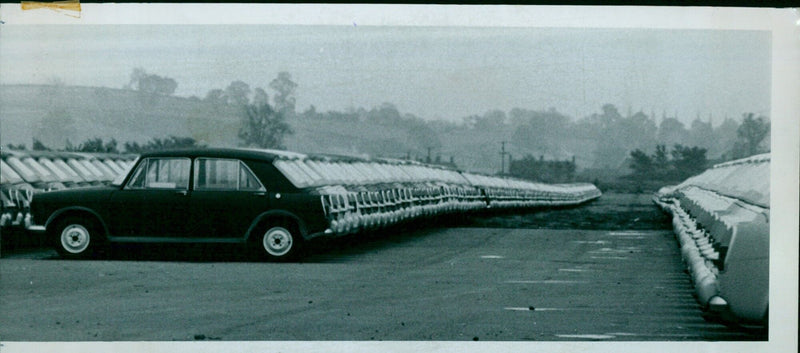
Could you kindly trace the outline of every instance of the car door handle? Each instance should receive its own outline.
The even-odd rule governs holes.
[[[256,192],[254,193],[253,194],[253,195],[261,197],[266,196],[267,193],[265,192]]]
[[[189,193],[185,190],[179,190],[181,191],[176,191],[175,194],[185,196]]]

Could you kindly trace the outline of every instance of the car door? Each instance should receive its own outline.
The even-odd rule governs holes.
[[[192,219],[195,226],[194,236],[198,238],[207,238],[235,240],[244,236],[254,219],[269,208],[267,191],[251,170],[241,161],[236,159],[214,158],[196,158],[193,169],[194,181],[190,199]]]
[[[114,211],[111,215],[110,229],[112,236],[123,237],[151,237],[168,238],[185,237],[189,235],[191,230],[190,224],[189,189],[191,162],[190,158],[170,157],[151,157],[143,160],[138,166],[133,175],[125,186],[111,196],[111,207]]]

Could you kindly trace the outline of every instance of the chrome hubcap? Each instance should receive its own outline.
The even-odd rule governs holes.
[[[70,253],[77,254],[83,252],[88,248],[90,241],[90,236],[88,230],[83,226],[79,224],[73,224],[64,228],[61,234],[61,242],[63,249]]]
[[[292,235],[288,230],[282,227],[273,227],[264,234],[263,241],[263,245],[265,249],[270,255],[277,256],[282,256],[286,254],[291,250],[292,244]]]

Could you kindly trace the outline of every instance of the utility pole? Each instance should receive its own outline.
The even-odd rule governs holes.
[[[505,147],[506,141],[502,141],[501,144],[501,153],[500,151],[501,159],[501,175],[505,174],[505,166],[504,168],[505,162],[505,155],[508,153],[505,151]]]

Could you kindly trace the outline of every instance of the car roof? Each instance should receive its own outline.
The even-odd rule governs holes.
[[[307,157],[303,154],[294,152],[266,149],[244,148],[189,148],[187,149],[172,149],[142,153],[141,158],[152,157],[203,157],[226,158],[249,159],[255,160],[272,161],[276,159],[301,159]]]

